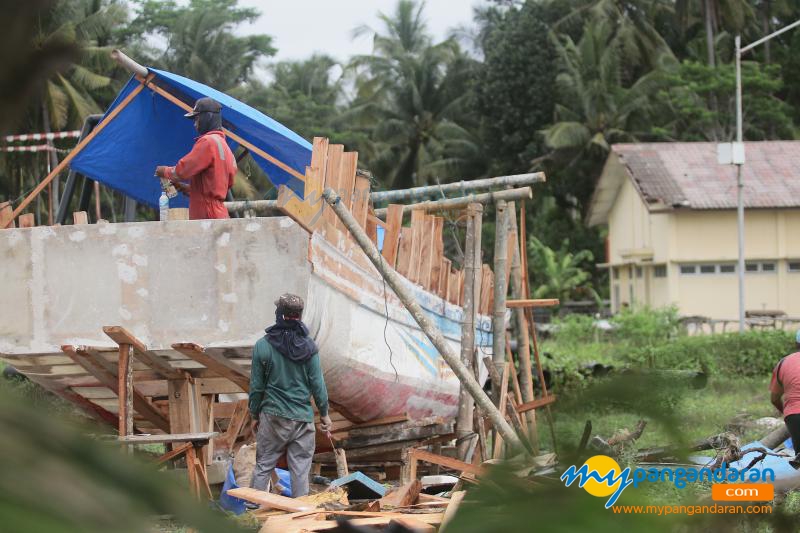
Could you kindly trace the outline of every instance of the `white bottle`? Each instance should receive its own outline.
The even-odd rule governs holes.
[[[159,216],[160,221],[164,221],[168,220],[169,216],[169,200],[166,192],[162,191],[162,193],[159,199],[159,212],[160,218]]]

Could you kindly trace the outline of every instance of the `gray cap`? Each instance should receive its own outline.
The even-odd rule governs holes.
[[[296,295],[288,293],[285,293],[278,298],[275,302],[276,307],[283,309],[288,312],[301,314],[304,308],[304,302],[302,298]]]
[[[220,103],[209,97],[203,97],[196,101],[194,108],[191,112],[185,114],[184,117],[189,118],[193,118],[203,112],[220,113],[222,107]]]

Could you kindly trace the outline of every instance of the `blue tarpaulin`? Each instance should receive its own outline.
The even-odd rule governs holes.
[[[142,203],[156,208],[161,191],[159,180],[153,177],[156,165],[175,165],[180,158],[190,151],[196,136],[192,121],[183,117],[185,111],[163,97],[145,88],[73,159],[70,166],[74,170],[123,193]],[[148,70],[156,75],[155,83],[190,105],[198,98],[209,96],[222,104],[222,119],[225,127],[303,175],[311,159],[311,144],[295,133],[266,115],[223,93],[184,77],[155,69]],[[285,184],[302,198],[304,182],[252,152],[255,161],[266,173],[275,186]],[[113,110],[140,82],[132,77],[106,112]],[[183,194],[170,201],[170,207],[185,207],[189,201]],[[232,151],[238,146],[233,140],[227,139]]]

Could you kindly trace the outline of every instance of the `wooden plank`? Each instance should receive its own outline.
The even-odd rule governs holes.
[[[424,239],[425,216],[425,212],[420,210],[413,210],[411,217],[411,228],[412,232],[411,245],[411,249],[409,261],[409,269],[407,278],[415,283],[419,283],[422,243]]]
[[[170,460],[174,459],[187,452],[189,448],[192,448],[193,446],[192,442],[188,442],[176,448],[161,455],[155,462],[156,466],[162,464]]]
[[[366,224],[368,209],[369,208],[370,182],[368,178],[361,176],[356,176],[353,191],[353,201],[352,214],[361,227],[366,229]]]
[[[447,293],[449,286],[450,274],[452,262],[445,257],[442,257],[439,269],[439,281],[437,285],[437,294],[442,298],[446,300],[447,298]]]
[[[427,452],[427,451],[415,448],[409,452],[409,459],[411,466],[411,478],[416,479],[416,462],[421,461],[433,464],[437,464],[456,471],[465,472],[478,476],[482,475],[484,472],[483,468],[452,458]]]
[[[170,208],[168,214],[168,220],[189,220],[189,208]]]
[[[339,179],[341,166],[341,162],[344,150],[343,145],[337,144],[328,145],[328,153],[322,189],[323,191],[327,188],[331,188],[338,191],[339,187]],[[324,209],[323,218],[329,224],[334,228],[338,218],[329,206],[326,205]]]
[[[409,516],[413,516],[414,522],[418,522],[434,526],[440,524],[443,518],[443,513],[429,514],[415,514],[411,515],[396,513],[376,513],[378,516],[366,518],[356,518],[348,521],[348,525],[357,527],[366,526],[385,526],[397,519],[404,519]],[[336,529],[340,527],[335,520],[303,520],[296,524],[292,523],[291,528],[281,530],[288,533],[295,531],[309,532],[320,531],[331,529]],[[275,529],[267,529],[271,526],[268,520],[263,527],[262,532],[279,531]],[[342,515],[341,511],[327,514],[333,514]],[[280,522],[281,527],[286,527],[286,523]]]
[[[463,269],[458,272],[458,296],[457,305],[463,306],[464,300],[464,292],[465,276],[465,272]]]
[[[173,343],[172,348],[199,363],[223,377],[227,378],[238,386],[245,392],[249,392],[250,377],[248,371],[239,365],[231,361],[222,355],[215,353],[206,352],[202,346],[192,343]]]
[[[352,212],[353,200],[354,202],[353,194],[355,185],[358,156],[358,152],[345,152],[342,157],[341,168],[341,173],[339,181],[339,189],[337,192],[342,199],[343,204]],[[341,232],[345,229],[341,221],[337,220],[338,228]]]
[[[35,226],[35,218],[33,213],[28,213],[19,216],[18,221],[19,228],[30,228]]]
[[[533,401],[524,403],[515,407],[518,413],[522,413],[545,406],[549,405],[555,402],[557,395],[551,394],[546,397],[541,398]]]
[[[118,380],[117,369],[111,364],[94,352],[86,349],[69,345],[62,345],[62,350],[74,361],[92,375],[105,386],[115,392],[118,390]],[[170,428],[169,422],[158,409],[134,388],[133,393],[133,408],[144,418],[163,431],[169,432]]]
[[[429,289],[433,294],[439,294],[439,285],[441,281],[441,274],[444,247],[443,238],[444,219],[441,217],[434,217],[434,224],[433,247],[431,254],[431,268]]]
[[[449,302],[458,305],[459,294],[460,288],[460,275],[458,270],[452,270],[449,275],[448,290],[446,298]]]
[[[240,433],[242,428],[246,423],[250,416],[248,404],[248,400],[241,400],[235,403],[235,409],[226,432],[219,438],[215,440],[215,446],[219,449],[232,450],[235,443]]]
[[[118,430],[120,436],[124,436],[133,434],[133,366],[131,360],[131,345],[123,343],[119,345],[118,374],[118,392],[119,408],[118,412],[119,422]]]
[[[465,491],[456,491],[451,494],[450,502],[445,510],[439,531],[440,533],[444,533],[447,529],[447,525],[451,522],[463,500],[466,493]]]
[[[500,387],[500,394],[498,403],[498,407],[503,413],[507,400],[508,388],[510,373],[510,364],[505,361]],[[503,440],[501,435],[497,432],[495,432],[495,437],[494,448],[492,456],[493,459],[500,459],[502,456],[502,446]]]
[[[89,224],[88,217],[88,213],[85,211],[78,211],[73,213],[73,225]]]
[[[367,235],[373,243],[377,246],[377,227],[383,223],[373,215],[368,213],[365,231]]]
[[[411,253],[413,230],[408,227],[403,227],[401,230],[401,234],[397,256],[396,267],[397,272],[407,278],[410,269]]]
[[[261,505],[262,508],[270,508],[293,512],[311,511],[317,507],[304,503],[295,499],[282,496],[250,488],[237,488],[227,490],[227,495]]]
[[[379,500],[380,508],[383,509],[388,508],[405,507],[416,503],[418,497],[422,487],[421,480],[414,479],[410,482],[403,485],[394,490]]]
[[[408,421],[408,414],[399,415],[381,418],[367,422],[347,425],[333,430],[332,434],[347,432],[351,430],[356,430],[360,429],[399,423]]]
[[[219,434],[216,432],[196,432],[194,433],[175,433],[163,435],[130,435],[118,438],[119,441],[132,444],[187,443],[206,443]]]
[[[349,437],[340,441],[339,445],[349,450],[396,442],[419,440],[453,433],[453,422],[445,424],[436,424],[413,427],[400,427],[397,429],[387,429],[379,428],[379,434],[371,434],[359,435],[352,431]]]
[[[481,288],[479,297],[478,312],[483,315],[489,314],[491,293],[493,288],[493,274],[491,269],[487,264],[483,264],[481,272]]]
[[[8,201],[0,203],[0,229],[6,228],[10,223],[13,224],[9,227],[14,227],[13,222],[13,208],[11,202]]]
[[[559,299],[520,299],[518,300],[507,300],[506,307],[511,308],[532,308],[558,306],[560,303]]]
[[[420,253],[420,260],[419,283],[424,288],[429,289],[431,285],[433,262],[433,254],[435,253],[434,242],[436,221],[434,216],[430,215],[424,215],[423,222],[422,239]]]
[[[390,529],[394,523],[410,531],[416,533],[436,533],[437,529],[434,525],[426,523],[415,518],[413,514],[409,514],[405,516],[393,518],[388,525]]]
[[[400,242],[400,237],[402,229],[403,213],[403,206],[396,204],[390,204],[387,209],[386,226],[386,232],[384,236],[384,240],[382,254],[388,265],[394,268],[398,257],[398,249]]]
[[[147,349],[147,347],[127,330],[120,326],[104,326],[103,330],[106,335],[119,345],[125,344],[132,345],[135,357],[142,362],[165,378],[170,379],[179,379],[184,377],[183,373],[177,370],[170,365],[168,361]]]

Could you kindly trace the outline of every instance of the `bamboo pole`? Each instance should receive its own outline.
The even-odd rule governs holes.
[[[371,192],[370,199],[374,202],[388,202],[395,203],[399,201],[411,201],[420,199],[430,196],[444,193],[461,192],[483,190],[493,188],[506,188],[516,186],[526,186],[536,183],[544,182],[546,178],[543,172],[531,173],[457,182],[439,185],[416,187],[402,190],[382,191]]]
[[[493,404],[469,370],[465,367],[443,336],[413,297],[406,285],[407,283],[397,272],[385,263],[380,253],[347,208],[343,206],[338,195],[329,187],[322,195],[384,279],[404,305],[412,317],[448,364],[462,384],[472,396],[476,404],[489,418],[507,442],[522,450],[522,443],[502,414]]]
[[[279,208],[279,204],[277,200],[260,200],[246,201],[228,201],[224,202],[225,207],[228,209],[229,213],[242,213],[251,210],[255,212],[270,215],[276,215],[283,214]]]
[[[534,397],[533,390],[530,343],[529,331],[523,308],[515,308],[513,312],[514,322],[517,337],[518,355],[521,373],[520,385],[522,397],[525,402],[533,401]],[[511,268],[510,270],[512,295],[513,299],[523,299],[524,288],[521,270],[520,248],[515,244],[512,248]],[[535,411],[529,411],[526,415],[528,423],[529,436],[534,452],[538,454],[538,434]],[[514,203],[509,203],[507,208],[510,215],[509,220],[511,232],[517,233],[516,211]]]
[[[508,235],[507,210],[507,204],[503,199],[495,203],[496,212],[494,258],[494,299],[492,329],[493,333],[493,354],[492,359],[497,371],[501,373],[505,363],[505,323],[507,284],[506,275],[506,267],[508,251],[507,239]],[[495,403],[500,400],[500,391],[493,387]]]
[[[104,128],[110,122],[141,92],[144,87],[144,82],[136,87],[112,111],[108,113],[104,119],[58,164],[20,204],[14,211],[11,217],[11,221],[15,220],[18,215],[26,208],[33,199],[37,197],[60,172],[65,169],[75,156],[77,156],[89,142],[95,138]]]
[[[480,290],[476,290],[476,282],[481,274],[480,268],[476,268],[476,263],[480,266],[480,237],[482,209],[482,205],[473,203],[467,207],[467,222],[465,242],[465,258],[464,271],[465,275],[462,320],[461,361],[468,369],[472,367],[474,359],[475,343],[475,330],[477,315],[478,300],[480,295]],[[458,457],[466,462],[469,447],[471,443],[469,439],[473,432],[473,418],[474,404],[469,393],[462,384],[459,395],[459,406],[456,427]]]
[[[504,190],[479,194],[469,194],[464,196],[439,200],[408,204],[402,206],[404,214],[413,210],[438,211],[462,209],[472,203],[478,203],[482,204],[497,203],[500,201],[512,201],[528,199],[532,198],[532,189],[528,187],[514,189]],[[375,215],[380,218],[385,218],[389,208],[380,208],[375,210]]]

